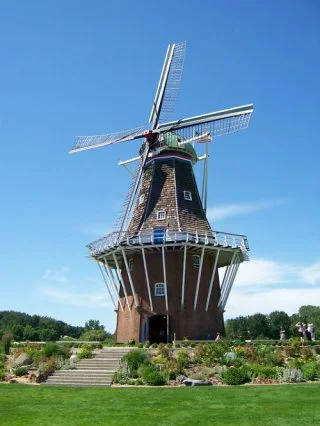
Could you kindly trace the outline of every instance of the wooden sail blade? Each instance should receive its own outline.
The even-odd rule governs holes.
[[[139,138],[142,138],[146,129],[145,127],[141,127],[133,129],[107,134],[98,135],[90,136],[79,136],[75,138],[74,144],[69,153],[73,153],[77,152],[96,148],[113,144],[128,141]]]
[[[182,75],[185,55],[186,47],[186,42],[179,42],[181,43],[170,44],[168,47],[159,82],[152,108],[149,122],[152,123],[152,129],[156,128],[159,122],[167,121],[174,109],[177,96]]]

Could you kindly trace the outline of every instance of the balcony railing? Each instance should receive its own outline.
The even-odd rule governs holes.
[[[114,232],[88,244],[87,246],[90,252],[90,256],[95,257],[117,247],[132,246],[157,245],[169,244],[190,243],[204,245],[217,246],[227,248],[240,248],[245,253],[249,251],[249,247],[247,237],[243,235],[233,234],[216,231],[202,233],[185,231],[165,230],[161,232],[158,228],[152,231],[145,231],[134,234],[127,231],[118,232]]]

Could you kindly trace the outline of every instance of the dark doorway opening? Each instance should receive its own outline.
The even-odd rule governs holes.
[[[165,315],[154,315],[156,316],[149,317],[149,339],[150,343],[166,343],[167,341],[167,316]]]

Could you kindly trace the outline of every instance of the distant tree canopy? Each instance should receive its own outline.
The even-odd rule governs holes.
[[[301,306],[297,314],[289,315],[283,311],[274,311],[267,315],[259,313],[248,316],[240,316],[236,318],[227,320],[225,325],[226,335],[230,338],[235,338],[239,337],[247,339],[279,339],[280,326],[285,329],[286,338],[297,336],[296,322],[313,323],[316,331],[316,337],[320,339],[320,306],[304,305],[306,306]]]
[[[85,327],[73,326],[46,316],[30,315],[24,313],[12,311],[0,311],[0,339],[6,333],[12,333],[14,340],[19,341],[27,340],[34,341],[53,341],[61,339],[63,336],[67,336],[78,339],[87,340],[97,340],[102,341],[113,336],[112,334],[105,332],[104,327],[98,320],[90,320],[85,323]],[[92,333],[88,335],[84,333]]]

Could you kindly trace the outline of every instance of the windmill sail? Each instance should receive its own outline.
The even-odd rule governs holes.
[[[74,144],[72,148],[68,153],[73,153],[100,147],[131,140],[143,137],[143,134],[145,130],[145,127],[140,127],[134,129],[99,135],[89,136],[79,136],[75,138]]]
[[[153,104],[149,122],[151,122],[153,129],[157,127],[158,123],[168,120],[174,109],[182,75],[185,55],[186,47],[186,41],[169,45],[165,59],[156,94]]]
[[[120,214],[116,222],[116,230],[119,231],[119,237],[121,239],[122,231],[126,230],[126,227],[129,220],[131,211],[139,186],[144,167],[145,164],[148,157],[149,151],[149,147],[147,142],[145,148],[143,152],[137,165],[136,172],[133,177],[126,197],[121,209]]]
[[[157,131],[162,132],[169,131],[178,134],[181,138],[186,140],[194,138],[195,135],[200,135],[209,133],[211,137],[215,137],[233,133],[248,127],[252,112],[253,112],[253,104],[247,105],[205,114],[168,123],[160,124]],[[184,144],[183,140],[180,144]]]

